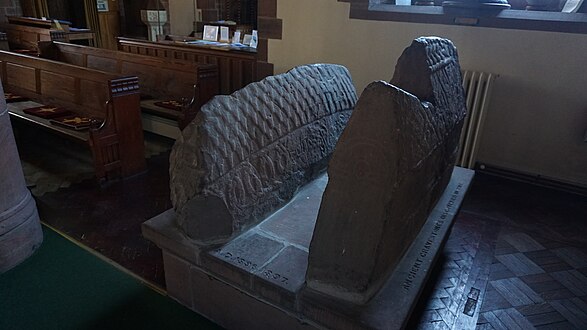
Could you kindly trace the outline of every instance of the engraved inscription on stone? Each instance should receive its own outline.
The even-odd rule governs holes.
[[[242,237],[231,242],[225,246],[210,253],[218,259],[251,273],[260,269],[277,253],[283,248],[283,244],[263,236],[256,234],[245,237]]]
[[[407,292],[412,288],[413,280],[418,277],[419,274],[422,269],[423,260],[428,256],[430,249],[438,238],[440,232],[448,218],[455,213],[454,205],[460,194],[463,184],[459,183],[453,192],[451,197],[443,211],[435,222],[431,232],[421,248],[417,257],[409,271],[407,276],[402,284],[402,288]]]
[[[170,161],[171,196],[179,225],[189,237],[202,244],[221,243],[255,224],[289,201],[298,188],[324,171],[327,162],[356,102],[356,93],[347,69],[337,65],[320,64],[297,67],[285,74],[269,77],[259,82],[251,84],[229,96],[217,96],[201,108],[195,120],[187,126],[173,148]]]
[[[288,246],[273,260],[257,273],[260,278],[277,286],[285,289],[292,294],[298,291],[304,282],[304,271],[307,267],[307,252],[292,246]]]
[[[380,289],[418,233],[449,181],[455,162],[460,132],[466,112],[456,49],[450,41],[438,38],[418,38],[404,51],[397,64],[392,85],[382,81],[372,83],[364,90],[346,127],[340,138],[328,167],[329,181],[323,197],[309,252],[309,263],[306,279],[308,288],[355,304],[364,304]],[[436,238],[433,233],[424,244],[421,253],[425,255]],[[412,272],[419,272],[419,264],[416,259]]]

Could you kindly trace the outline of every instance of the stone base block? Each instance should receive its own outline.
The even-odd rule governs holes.
[[[216,248],[205,250],[187,238],[176,225],[174,212],[170,210],[143,223],[143,234],[163,249],[168,294],[184,305],[229,329],[295,329],[306,328],[383,329],[400,329],[406,324],[445,240],[466,193],[473,176],[473,171],[456,167],[450,182],[416,238],[381,290],[367,304],[360,306],[351,306],[311,290],[305,286],[305,276],[307,268],[308,246],[312,235],[319,203],[328,177],[320,177],[302,189],[291,202],[261,223],[224,245]]]

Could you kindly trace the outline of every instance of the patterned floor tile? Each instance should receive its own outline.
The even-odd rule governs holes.
[[[502,238],[512,246],[519,252],[527,252],[541,250],[545,249],[541,244],[536,241],[530,236],[524,233],[519,232],[517,233],[509,233],[502,236]]]
[[[551,275],[555,280],[559,282],[569,290],[578,296],[583,296],[587,295],[587,277],[581,273],[575,270],[565,271],[551,273]]]
[[[523,281],[518,278],[509,278],[490,282],[493,287],[511,304],[514,306],[521,306],[531,304],[540,303],[544,302],[540,295],[535,292],[527,285]]]
[[[573,299],[552,301],[551,304],[558,312],[566,318],[566,320],[572,324],[579,329],[587,329],[587,304],[582,300],[578,298],[571,298]]]
[[[437,309],[438,316],[432,317],[431,309],[421,319],[429,320],[426,329],[447,327],[451,329],[587,329],[587,238],[584,220],[587,213],[587,199],[579,199],[578,203],[585,207],[575,207],[577,200],[557,209],[550,215],[536,209],[537,204],[529,203],[523,207],[529,194],[516,196],[516,201],[504,199],[500,203],[509,205],[503,209],[490,211],[491,217],[486,217],[484,212],[465,208],[464,217],[458,218],[445,248],[447,258],[443,260],[436,288],[429,294],[430,308],[441,306],[433,299],[438,298],[445,307]],[[472,301],[467,305],[467,296],[471,289],[482,287],[483,279],[487,283],[472,317],[465,314],[471,311]],[[486,234],[481,227],[493,224],[493,236]],[[491,251],[487,259],[480,256],[483,251]],[[488,210],[486,205],[478,204],[479,209]],[[495,196],[507,194],[506,190],[501,190]],[[542,205],[552,201],[550,197],[543,200]],[[491,248],[484,246],[489,241],[493,242]],[[486,260],[487,264],[475,263],[482,259]],[[467,321],[477,317],[474,324]],[[420,328],[427,322],[422,321]]]
[[[587,268],[587,255],[580,250],[576,248],[572,247],[565,247],[563,248],[553,249],[552,252],[562,259],[567,263],[576,269]]]
[[[543,269],[537,265],[522,253],[516,253],[512,254],[508,254],[504,255],[496,256],[496,258],[517,276],[521,276],[535,274],[544,273]]]

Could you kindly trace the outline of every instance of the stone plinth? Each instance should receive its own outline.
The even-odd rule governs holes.
[[[15,142],[2,87],[0,84],[0,193],[0,273],[7,271],[26,259],[41,245],[43,236],[35,202],[26,186]]]
[[[184,305],[229,329],[288,329],[317,328],[398,329],[405,325],[414,306],[457,213],[473,176],[473,171],[455,167],[450,183],[422,227],[418,235],[383,286],[371,301],[360,308],[342,305],[331,298],[314,292],[303,291],[307,266],[309,245],[320,205],[320,200],[329,179],[324,175],[303,188],[290,203],[262,222],[225,245],[211,250],[202,250],[200,245],[189,239],[177,225],[174,213],[172,209],[143,223],[143,235],[163,249],[167,289],[169,295]]]

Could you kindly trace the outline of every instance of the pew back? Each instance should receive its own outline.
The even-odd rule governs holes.
[[[111,50],[59,42],[39,42],[39,48],[41,57],[89,68],[125,75],[136,75],[140,81],[142,95],[152,99],[184,101],[185,107],[182,112],[175,113],[161,109],[157,113],[165,115],[171,113],[173,119],[180,119],[180,129],[193,118],[201,106],[218,93],[218,70],[216,65],[190,63],[183,61],[173,61],[168,59],[134,54]],[[147,104],[144,105],[152,111],[157,109]]]
[[[180,98],[191,98],[198,83],[199,65],[185,62],[172,62],[164,59],[147,56],[142,56],[111,50],[58,42],[40,42],[39,47],[41,57],[47,58],[93,69],[114,73],[135,75],[139,77],[142,93],[157,98],[173,97]],[[214,70],[213,66],[204,64],[203,68],[207,70]]]
[[[219,89],[221,94],[230,94],[242,88],[248,84],[259,80],[267,76],[258,74],[257,54],[254,52],[221,50],[208,47],[194,45],[173,41],[163,41],[155,42],[144,40],[118,37],[118,49],[124,52],[151,56],[197,63],[204,64],[204,63],[217,65],[219,77]]]
[[[9,110],[12,116],[38,126],[86,143],[91,149],[97,178],[101,181],[130,176],[143,172],[146,167],[144,155],[144,144],[140,113],[138,78],[133,76],[127,77],[45,59],[0,50],[0,76],[6,91],[23,96],[43,105],[59,106],[83,116],[102,119],[102,124],[85,131],[75,132],[52,124],[46,119],[26,114],[14,104]]]
[[[89,69],[45,59],[4,51],[0,51],[0,74],[6,90],[38,101],[38,102],[61,106],[71,109],[81,114],[92,117],[105,118],[105,111],[106,103],[110,98],[108,84],[110,80],[120,78],[120,76],[96,70]]]

